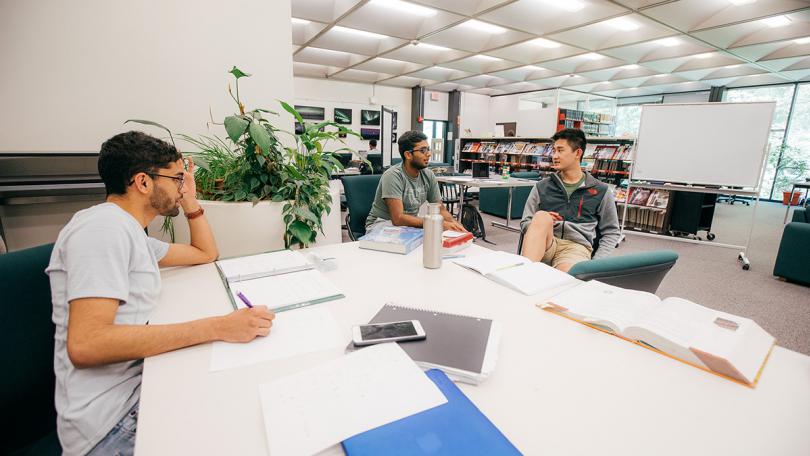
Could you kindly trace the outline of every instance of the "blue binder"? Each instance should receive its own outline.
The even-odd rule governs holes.
[[[495,426],[455,385],[443,372],[437,369],[431,369],[425,373],[439,388],[449,401],[445,404],[371,430],[343,441],[343,448],[348,456],[392,456],[429,455],[433,456],[446,455],[522,455]]]

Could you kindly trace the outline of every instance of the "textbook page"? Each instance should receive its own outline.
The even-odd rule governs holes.
[[[244,280],[256,277],[312,268],[302,253],[298,251],[284,250],[228,259],[217,261],[217,264],[228,281],[237,281]]]
[[[516,290],[526,295],[534,295],[546,290],[560,287],[564,285],[574,283],[579,280],[567,273],[542,263],[536,262],[517,267],[507,268],[496,272],[490,273],[487,277],[501,284]]]
[[[306,370],[260,385],[259,390],[269,451],[271,456],[312,455],[355,435],[446,403],[446,398],[436,386],[396,343],[386,343],[364,348]]]
[[[345,343],[336,319],[326,306],[313,306],[276,314],[270,333],[264,337],[258,337],[247,343],[233,343],[217,341],[213,343],[210,364],[210,371],[217,371],[302,355],[313,352],[337,348],[341,348]]]
[[[521,265],[530,264],[531,260],[522,256],[500,251],[492,251],[484,254],[470,256],[453,260],[457,264],[480,273],[484,276],[500,270]]]
[[[616,333],[623,333],[625,329],[636,322],[644,315],[660,305],[659,298],[650,293],[617,287],[594,280],[591,280],[548,299],[552,309],[556,306],[563,308],[557,310],[576,319],[603,327]]]
[[[313,269],[288,274],[269,276],[240,282],[230,283],[231,293],[239,309],[246,306],[236,294],[241,291],[250,301],[254,305],[266,305],[270,310],[301,303],[312,303],[330,298],[342,296],[342,292],[322,273]]]

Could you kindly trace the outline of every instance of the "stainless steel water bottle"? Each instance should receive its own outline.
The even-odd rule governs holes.
[[[433,269],[440,268],[442,263],[442,246],[443,218],[440,213],[440,203],[430,203],[428,209],[428,213],[423,220],[423,267]]]

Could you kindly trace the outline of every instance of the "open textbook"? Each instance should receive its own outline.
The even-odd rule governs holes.
[[[754,387],[776,340],[752,320],[705,307],[684,299],[672,297],[662,300],[650,293],[620,288],[593,280],[567,290],[538,305],[543,308],[666,354],[692,365]]]
[[[526,295],[534,295],[546,290],[576,283],[577,279],[570,275],[540,262],[533,262],[527,258],[518,255],[500,251],[492,251],[486,253],[453,260],[456,264],[477,272],[494,281]]]

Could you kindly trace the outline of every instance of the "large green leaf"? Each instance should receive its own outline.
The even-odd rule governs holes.
[[[244,133],[249,126],[249,122],[243,118],[239,116],[227,116],[224,121],[224,125],[227,133],[229,137],[235,144],[239,139]]]
[[[249,132],[250,136],[260,148],[264,153],[269,153],[270,147],[271,147],[272,139],[268,131],[261,125],[257,122],[250,122],[249,128]]]
[[[307,224],[299,220],[294,220],[290,225],[288,231],[294,236],[300,240],[307,240],[311,239],[313,231]]]
[[[300,206],[295,209],[295,213],[302,218],[307,219],[317,224],[320,222],[319,218],[314,214],[308,208]]]
[[[163,125],[153,121],[138,119],[129,119],[124,122],[125,124],[130,122],[153,126],[160,128],[164,130],[169,134],[172,144],[176,146],[173,138],[172,133],[168,128]]]
[[[280,103],[285,111],[286,111],[291,114],[295,117],[297,121],[303,125],[305,124],[305,122],[301,115],[291,106],[287,103],[282,101],[280,101]]]
[[[235,76],[237,80],[242,77],[250,77],[251,75],[242,71],[235,66],[233,66],[231,70],[228,72]]]

